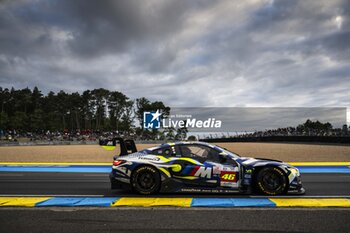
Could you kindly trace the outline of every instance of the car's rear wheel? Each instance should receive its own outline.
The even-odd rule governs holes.
[[[131,183],[134,190],[139,193],[147,195],[156,193],[159,191],[161,182],[160,175],[157,169],[153,167],[149,166],[142,166],[137,168],[136,168],[133,173],[131,179]]]
[[[276,167],[266,167],[259,170],[256,176],[256,183],[255,181],[256,190],[260,193],[266,195],[280,195],[286,193],[287,189],[288,181],[287,183],[287,178],[282,170]]]

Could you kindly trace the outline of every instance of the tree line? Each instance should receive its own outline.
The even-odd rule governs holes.
[[[67,131],[82,130],[113,131],[131,133],[138,130],[142,131],[143,111],[154,111],[158,109],[167,114],[170,112],[170,107],[166,106],[160,101],[153,102],[144,97],[133,100],[121,92],[117,91],[112,91],[101,88],[90,90],[86,90],[81,94],[77,92],[71,93],[67,93],[62,90],[57,93],[51,91],[45,95],[35,86],[33,90],[26,88],[17,90],[14,88],[9,89],[0,87],[0,104],[1,108],[0,117],[0,130],[6,130],[13,129],[32,132],[53,131],[58,131],[69,130]],[[140,123],[140,127],[135,126],[135,122]]]

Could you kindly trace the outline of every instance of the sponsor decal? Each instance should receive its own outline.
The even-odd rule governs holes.
[[[223,171],[223,166],[221,165],[215,165],[213,169],[213,174],[221,174],[222,169]]]
[[[237,180],[237,174],[236,172],[222,171],[220,175],[220,177],[221,181],[226,182],[236,182]]]
[[[212,176],[213,169],[212,167],[196,166],[188,166],[183,170],[184,171],[180,174],[183,175],[198,177],[206,178],[210,179]]]
[[[139,172],[144,170],[148,170],[155,173],[156,172],[157,172],[153,167],[147,166],[142,167],[138,168],[135,172]]]
[[[220,186],[229,187],[238,187],[238,183],[232,182],[220,182]]]
[[[217,174],[220,175],[222,171],[229,171],[233,172],[234,171],[238,171],[238,167],[226,166],[219,164],[215,164],[213,168],[213,174]]]
[[[261,183],[262,182],[258,182],[258,184],[262,192],[266,193],[264,194],[272,195],[276,195],[276,192],[270,192],[266,190],[265,189]]]
[[[277,168],[272,168],[281,175],[283,176],[284,175],[282,171],[281,170]]]
[[[183,188],[179,190],[182,192],[195,192],[199,193],[197,192],[204,193],[236,193],[239,191],[237,190],[221,189],[204,189],[188,188]]]
[[[201,167],[203,166],[199,167],[199,168],[194,175],[195,176],[199,177],[208,178],[210,179],[212,174],[212,168],[210,167]]]
[[[142,160],[158,161],[161,159],[157,157],[150,157],[142,156],[138,156],[137,159]]]

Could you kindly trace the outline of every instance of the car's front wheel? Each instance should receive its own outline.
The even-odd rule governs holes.
[[[153,167],[149,166],[143,166],[136,168],[132,174],[131,181],[132,186],[135,191],[141,194],[143,194],[147,195],[156,193],[159,191],[161,182],[160,175],[157,169]]]
[[[266,195],[278,195],[285,194],[287,190],[287,184],[288,186],[287,178],[282,170],[276,167],[265,167],[258,171],[255,182],[256,190],[260,193]]]

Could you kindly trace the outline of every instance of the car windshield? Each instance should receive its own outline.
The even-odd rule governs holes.
[[[234,157],[235,158],[237,158],[242,157],[236,153],[230,151],[225,148],[223,148],[217,145],[214,145],[219,148],[224,152]]]

